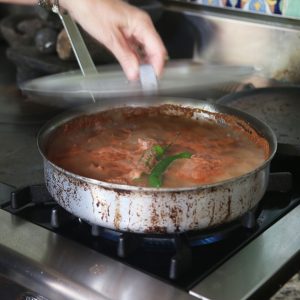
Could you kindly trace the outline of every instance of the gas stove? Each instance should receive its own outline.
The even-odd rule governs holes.
[[[17,91],[13,83],[13,67],[2,57],[0,92],[1,119],[0,126],[0,140],[5,141],[0,152],[0,228],[0,282],[7,280],[16,295],[7,299],[179,299],[226,299],[267,298],[285,281],[299,269],[300,234],[298,229],[300,224],[300,191],[298,185],[300,174],[300,158],[276,156],[271,165],[270,187],[257,208],[233,223],[206,231],[169,235],[144,235],[115,231],[95,226],[73,216],[59,207],[49,194],[43,182],[43,170],[42,161],[36,149],[36,134],[43,123],[56,113],[26,101]]]
[[[275,274],[282,268],[295,261],[299,247],[297,233],[292,231],[297,228],[300,210],[300,192],[291,182],[292,173],[282,173],[271,173],[270,184],[271,191],[267,192],[257,208],[238,220],[225,226],[204,231],[170,235],[150,235],[119,232],[99,227],[79,219],[62,209],[51,197],[44,184],[28,186],[16,189],[4,184],[0,185],[2,192],[1,228],[3,229],[0,237],[2,253],[0,263],[8,273],[14,268],[12,278],[20,284],[29,283],[25,285],[51,299],[69,298],[64,294],[57,294],[62,287],[56,288],[49,284],[47,277],[55,273],[59,281],[64,278],[73,284],[77,283],[81,289],[87,288],[95,292],[92,299],[100,299],[107,289],[110,290],[107,296],[113,299],[123,299],[118,293],[125,293],[131,290],[130,283],[123,291],[110,282],[107,287],[110,276],[117,276],[119,283],[127,282],[129,274],[134,274],[134,280],[144,278],[148,295],[143,295],[143,299],[153,299],[152,285],[158,284],[162,291],[172,291],[172,299],[177,299],[181,293],[184,300],[188,295],[205,299],[241,299],[249,293],[266,295],[284,280],[288,279],[293,268],[281,272],[280,278]],[[239,280],[239,276],[246,277],[252,275],[246,285],[234,284],[234,280]],[[126,299],[141,299],[138,295],[146,291],[144,286],[139,292],[135,286],[135,294]],[[89,277],[95,272],[92,287],[87,280],[82,281],[82,276]],[[87,295],[84,291],[77,299],[86,299]],[[278,159],[272,166],[276,169],[281,163]],[[16,259],[21,260],[21,264],[16,265]],[[90,260],[91,254],[94,260]],[[22,280],[18,281],[20,275]]]

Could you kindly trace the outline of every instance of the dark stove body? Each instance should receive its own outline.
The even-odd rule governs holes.
[[[125,264],[132,268],[142,271],[181,290],[191,291],[211,273],[217,271],[219,266],[238,253],[241,249],[245,249],[263,233],[278,221],[294,212],[300,203],[300,191],[291,182],[292,173],[271,173],[271,183],[273,180],[273,191],[268,191],[258,207],[248,213],[240,219],[225,226],[218,227],[210,230],[173,235],[149,235],[124,232],[118,232],[89,224],[70,214],[56,204],[47,191],[45,185],[32,185],[17,189],[1,184],[2,195],[6,194],[8,201],[2,203],[1,208],[5,211],[22,219],[38,225],[51,232],[110,257],[114,260]],[[279,282],[275,278],[271,279],[271,286],[264,285],[256,291],[268,295],[270,288],[277,290],[275,286],[292,274],[284,270]],[[300,161],[296,167],[290,168],[285,165],[284,171],[293,169],[294,180],[299,173]],[[281,168],[282,163],[277,157],[273,164],[274,169]],[[286,264],[290,258],[286,257]],[[244,265],[239,266],[246,269]]]
[[[0,139],[2,143],[0,150],[0,194],[0,276],[1,290],[7,285],[9,294],[8,299],[185,299],[226,299],[267,298],[286,280],[299,269],[300,227],[300,190],[298,186],[300,179],[300,157],[275,157],[271,165],[271,172],[289,172],[293,175],[285,174],[277,182],[275,190],[267,192],[258,207],[243,218],[227,226],[208,231],[166,236],[144,236],[112,231],[97,227],[71,216],[57,205],[48,194],[43,183],[43,172],[42,161],[36,147],[36,134],[43,123],[58,112],[54,109],[48,109],[40,105],[28,102],[18,93],[14,83],[14,68],[4,57],[5,48],[1,47],[0,88]],[[290,175],[294,181],[290,187]]]

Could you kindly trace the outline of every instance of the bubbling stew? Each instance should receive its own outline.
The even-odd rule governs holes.
[[[108,110],[89,115],[84,115],[68,121],[56,129],[49,138],[46,147],[46,157],[56,165],[74,174],[110,183],[147,187],[190,187],[214,183],[243,175],[254,170],[263,164],[269,155],[269,146],[267,141],[245,122],[233,116],[171,105],[163,105],[158,107],[128,107]]]

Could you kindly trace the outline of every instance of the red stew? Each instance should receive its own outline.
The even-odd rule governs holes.
[[[178,159],[172,162],[163,175],[163,187],[188,187],[217,182],[245,174],[257,168],[265,161],[269,154],[269,149],[267,141],[256,133],[251,127],[241,120],[221,114],[212,114],[211,118],[192,119],[193,110],[185,109],[179,116],[175,113],[177,108],[168,105],[157,108],[121,108],[79,117],[72,120],[59,127],[51,136],[47,145],[46,154],[48,159],[63,169],[82,176],[112,183],[140,186],[148,186],[147,179],[151,171],[159,159],[152,150],[158,146],[165,149],[165,155],[175,155],[182,152],[189,152],[192,156],[188,158]]]

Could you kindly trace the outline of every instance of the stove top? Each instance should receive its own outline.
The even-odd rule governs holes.
[[[261,201],[259,206],[240,220],[213,230],[172,235],[139,235],[100,228],[72,216],[56,204],[48,193],[43,182],[42,161],[37,151],[35,141],[36,133],[44,121],[48,118],[48,113],[41,115],[36,107],[26,111],[27,104],[21,96],[8,86],[12,83],[1,80],[2,74],[12,67],[4,60],[2,65],[6,67],[0,70],[0,105],[5,104],[0,114],[5,117],[0,124],[0,140],[5,141],[0,149],[0,199],[0,275],[27,289],[39,299],[176,299],[241,299],[256,295],[267,297],[277,290],[280,284],[299,269],[300,221],[300,191],[298,185],[300,178],[300,157],[277,157],[272,161],[271,168],[272,173],[270,189]],[[12,96],[14,102],[13,106],[7,105]],[[18,108],[26,105],[24,110]]]
[[[164,235],[151,235],[120,232],[95,226],[75,217],[59,206],[51,197],[44,184],[27,186],[22,188],[15,189],[4,184],[0,185],[0,190],[5,191],[7,201],[2,201],[2,209],[31,223],[36,224],[56,234],[111,258],[126,265],[150,275],[177,288],[188,292],[212,272],[256,238],[300,204],[300,192],[292,183],[292,174],[287,172],[278,173],[271,173],[269,190],[255,209],[238,220],[226,225],[204,231]],[[274,160],[274,169],[281,161]]]

